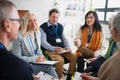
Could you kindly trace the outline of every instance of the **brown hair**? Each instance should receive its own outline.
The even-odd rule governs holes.
[[[58,13],[60,14],[59,10],[55,8],[51,9],[49,12],[49,17],[53,12]]]

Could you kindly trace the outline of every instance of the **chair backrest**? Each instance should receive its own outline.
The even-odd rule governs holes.
[[[44,56],[47,60],[52,60],[50,58],[45,51],[45,49],[41,47],[42,52]]]

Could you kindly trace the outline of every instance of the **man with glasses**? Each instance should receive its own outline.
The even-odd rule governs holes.
[[[32,71],[30,67],[27,63],[15,56],[7,50],[7,46],[8,47],[10,42],[17,38],[18,31],[20,27],[21,19],[19,19],[19,16],[17,10],[15,6],[12,2],[5,0],[1,0],[0,3],[0,80],[33,80]]]

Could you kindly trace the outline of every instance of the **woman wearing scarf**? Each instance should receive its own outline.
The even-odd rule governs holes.
[[[84,70],[84,58],[87,56],[83,56],[83,49],[81,53],[81,48],[87,48],[89,54],[90,51],[93,52],[94,58],[89,58],[89,60],[93,61],[91,60],[95,60],[93,59],[99,56],[104,54],[102,54],[102,50],[106,49],[104,47],[104,41],[103,43],[104,39],[104,36],[102,30],[102,28],[99,22],[98,18],[97,13],[93,11],[90,11],[86,14],[85,19],[85,24],[79,29],[78,36],[74,41],[75,46],[79,47],[78,48],[76,52],[76,54],[78,57],[77,71],[82,73]]]

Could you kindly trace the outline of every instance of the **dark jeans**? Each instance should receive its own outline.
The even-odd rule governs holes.
[[[91,72],[93,73],[90,75],[97,77],[98,75],[98,71],[100,67],[104,62],[106,59],[104,57],[100,57],[98,58],[87,65],[87,67],[84,72],[88,73]]]
[[[90,67],[88,63],[87,66],[87,67],[84,71],[84,67],[85,63],[84,58],[80,57],[77,59],[77,71],[81,73],[86,72],[86,73],[93,72],[89,75],[96,77],[98,76],[98,70],[94,69],[91,65]]]
[[[84,67],[85,63],[84,58],[80,57],[78,57],[77,62],[77,71],[81,73],[85,72],[84,71]]]
[[[98,77],[98,70],[94,69],[92,66],[87,66],[87,68],[84,71],[85,73],[90,73],[91,76]],[[90,73],[91,72],[91,73]]]

